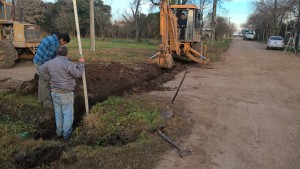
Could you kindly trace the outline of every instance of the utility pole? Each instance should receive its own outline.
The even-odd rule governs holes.
[[[92,51],[95,52],[95,32],[94,17],[94,0],[90,0],[90,46]]]

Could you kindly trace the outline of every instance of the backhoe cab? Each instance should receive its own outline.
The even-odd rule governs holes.
[[[39,44],[41,40],[39,31],[36,25],[22,22],[14,21],[15,9],[14,0],[0,0],[0,68],[11,68],[15,63],[16,59],[32,59],[35,53],[36,49]]]
[[[203,65],[207,64],[210,60],[204,57],[206,54],[206,46],[203,46],[200,33],[200,19],[197,7],[194,5],[169,5],[169,0],[160,0],[159,6],[160,8],[160,34],[163,42],[159,46],[158,51],[155,55],[150,58],[149,62],[156,64],[160,67],[169,69],[174,66],[174,62],[173,58],[177,58],[181,60],[198,62]]]

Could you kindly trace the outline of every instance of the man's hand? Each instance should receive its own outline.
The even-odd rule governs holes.
[[[85,63],[85,61],[84,57],[81,57],[77,60],[80,62]]]

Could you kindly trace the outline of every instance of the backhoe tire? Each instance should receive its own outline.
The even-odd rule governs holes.
[[[7,69],[13,67],[18,56],[18,54],[12,42],[10,41],[5,40],[1,40],[0,43],[0,68]]]

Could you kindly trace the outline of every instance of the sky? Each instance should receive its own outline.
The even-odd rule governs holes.
[[[238,29],[242,29],[240,27],[241,24],[246,22],[250,12],[251,12],[251,8],[250,10],[252,0],[229,0],[228,2],[224,2],[223,5],[227,12],[219,10],[218,15],[221,16],[230,18],[230,23],[235,23]],[[112,11],[113,19],[115,19],[122,18],[122,14],[126,13],[125,12],[125,11],[130,12],[129,9],[129,2],[133,1],[131,0],[103,0],[105,4],[109,5],[112,7]],[[142,7],[142,11],[143,13],[147,13],[151,12],[149,8],[149,3],[143,5]],[[45,2],[53,2],[57,0],[55,0],[42,0]]]
[[[230,2],[224,2],[224,8],[225,8],[229,11],[226,13],[219,13],[219,15],[223,16],[228,17],[230,18],[230,22],[231,22],[235,23],[239,30],[240,29],[241,29],[240,25],[246,22],[249,15],[252,11],[251,10],[251,0],[233,0]]]

